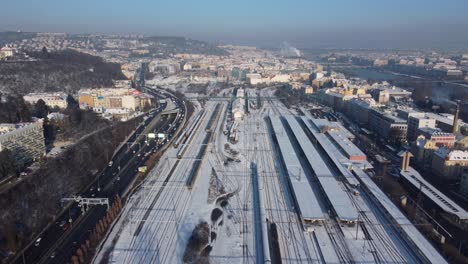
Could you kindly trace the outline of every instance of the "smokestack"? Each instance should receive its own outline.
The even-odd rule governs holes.
[[[455,136],[458,132],[458,127],[459,111],[459,104],[457,101],[456,106],[456,110],[454,116],[453,124],[453,128],[452,132]]]

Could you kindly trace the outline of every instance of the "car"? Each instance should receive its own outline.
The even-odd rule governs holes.
[[[67,222],[66,220],[61,220],[63,221],[57,222],[57,223],[59,227],[63,227]]]
[[[50,256],[50,258],[54,259],[56,255],[55,251],[54,253],[53,251]]]
[[[39,246],[42,239],[40,236],[35,242],[34,246],[35,245],[37,248]]]

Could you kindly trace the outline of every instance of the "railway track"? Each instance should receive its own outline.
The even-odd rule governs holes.
[[[265,181],[265,192],[270,203],[270,218],[276,223],[280,231],[284,258],[288,263],[292,262],[305,263],[311,263],[319,259],[312,256],[309,244],[313,245],[315,251],[316,247],[314,241],[304,234],[300,214],[288,212],[284,213],[284,208],[288,208],[285,202],[286,200],[284,188],[283,182],[280,178],[279,169],[270,153],[277,153],[270,147],[268,156],[261,154],[263,166],[274,172],[270,173],[265,173],[264,177]],[[274,146],[272,140],[269,136],[269,130],[266,121],[262,119],[262,129],[265,133],[260,133],[262,142],[261,143],[262,146]],[[276,114],[280,114],[278,107],[270,99],[266,105],[273,109]],[[276,159],[281,158],[276,155]],[[318,255],[314,252],[314,256]]]
[[[396,247],[381,224],[377,224],[376,221],[373,221],[366,212],[368,209],[363,207],[353,196],[349,193],[351,200],[360,213],[360,218],[362,222],[361,226],[366,234],[369,245],[373,250],[374,260],[378,263],[385,263],[389,262],[394,263],[406,263],[407,261],[402,255]],[[368,194],[361,192],[363,197]]]
[[[179,158],[172,166],[168,166],[170,170],[168,175],[161,186],[155,186],[158,190],[156,199],[150,194],[155,192],[151,190],[148,198],[141,203],[148,203],[148,200],[156,200],[154,204],[159,203],[158,209],[160,206],[164,210],[153,212],[152,219],[171,219],[168,221],[155,220],[155,224],[145,226],[145,232],[141,234],[137,245],[135,246],[135,239],[132,239],[133,250],[125,255],[125,263],[133,263],[150,262],[156,258],[163,263],[171,263],[166,260],[172,256],[174,252],[169,247],[174,243],[178,236],[178,222],[181,216],[176,213],[182,214],[186,210],[186,206],[189,204],[190,194],[189,190],[181,191],[168,190],[168,188],[180,188],[179,182],[182,182],[190,165],[190,161],[185,160],[182,164]],[[143,245],[148,241],[150,245],[156,243],[159,250],[154,254],[143,254],[143,258],[138,252],[144,251]],[[199,140],[200,137],[198,129],[191,140]],[[162,205],[172,205],[174,209],[166,208]],[[148,222],[146,218],[138,222]],[[195,151],[190,147],[189,154]],[[163,174],[168,171],[163,168],[162,171]],[[148,209],[145,214],[150,214]],[[164,238],[164,243],[159,242]],[[170,187],[168,183],[175,185]],[[174,179],[171,175],[176,175]]]

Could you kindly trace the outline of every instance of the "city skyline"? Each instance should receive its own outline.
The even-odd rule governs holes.
[[[133,33],[149,35],[161,35],[181,36],[213,42],[222,42],[240,44],[252,44],[260,46],[274,47],[285,40],[300,48],[416,48],[464,48],[468,45],[467,22],[464,12],[468,7],[468,3],[454,0],[446,1],[394,1],[385,3],[365,0],[359,3],[340,0],[324,2],[298,0],[285,2],[279,1],[263,1],[250,2],[242,0],[231,3],[221,3],[209,0],[184,3],[140,0],[131,4],[124,1],[80,1],[64,4],[56,0],[36,1],[22,0],[3,4],[0,20],[0,30],[18,30],[38,32],[97,33]]]

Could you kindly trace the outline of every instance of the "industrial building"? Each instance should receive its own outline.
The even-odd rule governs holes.
[[[431,184],[424,179],[414,168],[409,166],[399,172],[404,180],[412,186],[414,190],[420,192],[430,199],[432,202],[444,212],[443,214],[445,218],[458,225],[468,225],[468,212],[451,199],[444,194]]]
[[[45,155],[45,143],[43,125],[43,120],[38,120],[37,122],[31,123],[5,124],[0,124],[0,151],[7,149],[11,150],[19,164],[25,164],[38,159]]]
[[[452,133],[453,133],[454,129],[454,122],[456,131],[459,131],[461,126],[464,126],[465,124],[462,120],[458,120],[458,118],[455,118],[455,116],[451,114],[442,114],[430,113],[426,113],[427,118],[428,117],[436,120],[436,127],[441,129],[443,132]]]

